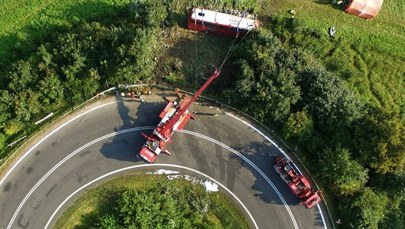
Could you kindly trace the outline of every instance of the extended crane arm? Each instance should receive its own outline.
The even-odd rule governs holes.
[[[195,101],[203,92],[212,82],[213,80],[219,76],[220,72],[220,71],[216,69],[212,75],[210,77],[205,83],[195,94],[183,108],[180,108],[179,112],[181,116],[187,109],[188,109],[191,104],[195,102]]]
[[[215,70],[213,74],[210,77],[205,83],[195,94],[188,102],[185,106],[181,107],[179,105],[179,110],[177,110],[175,114],[165,123],[160,127],[157,128],[158,132],[162,134],[165,137],[167,137],[167,134],[171,132],[174,126],[180,118],[187,110],[191,105],[203,92],[212,82],[213,80],[219,76],[220,72],[220,70]]]

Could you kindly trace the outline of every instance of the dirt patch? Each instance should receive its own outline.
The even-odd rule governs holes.
[[[220,66],[234,39],[228,37],[220,36],[193,31],[175,25],[168,33],[165,40],[166,52],[159,61],[156,71],[157,78],[159,82],[164,84],[168,82],[167,77],[174,73],[176,78],[169,83],[174,83],[182,87],[186,90],[195,90],[199,88],[212,73],[216,67]],[[228,78],[231,72],[229,62],[224,67],[219,82],[224,81]],[[219,84],[215,82],[210,89],[214,89]]]

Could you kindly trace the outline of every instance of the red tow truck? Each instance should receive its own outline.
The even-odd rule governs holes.
[[[295,170],[295,166],[293,162],[287,157],[278,156],[275,160],[274,168],[275,170],[289,187],[293,194],[299,198],[301,202],[305,207],[309,209],[320,203],[321,200],[320,195],[320,191],[313,189],[308,181],[304,175],[300,174]]]

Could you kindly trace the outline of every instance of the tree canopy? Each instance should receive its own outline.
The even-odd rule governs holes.
[[[246,112],[250,113],[260,120],[270,119],[278,121],[286,119],[293,105],[297,102],[300,94],[300,89],[297,85],[296,80],[295,71],[299,66],[299,62],[292,53],[284,49],[275,37],[269,31],[262,30],[252,36],[256,37],[243,43],[235,50],[234,73],[237,79],[235,85],[236,93],[232,93],[232,101],[242,108]]]
[[[393,110],[388,99],[384,99],[382,103],[371,103],[358,94],[344,79],[352,77],[340,61],[328,62],[325,68],[318,57],[308,51],[297,43],[303,41],[313,48],[313,42],[346,47],[350,45],[342,39],[330,42],[321,33],[302,26],[299,20],[272,18],[273,26],[268,29],[265,25],[260,29],[239,40],[227,69],[234,80],[223,85],[221,98],[281,133],[288,143],[297,147],[310,167],[310,171],[324,188],[330,189],[338,200],[337,205],[346,227],[351,228],[390,228],[390,224],[400,229],[404,218],[405,195],[403,191],[405,164],[405,118],[400,104]],[[27,133],[31,124],[51,111],[68,109],[93,96],[106,85],[157,82],[156,67],[164,50],[165,29],[169,25],[174,25],[173,21],[176,16],[172,10],[177,2],[158,0],[149,1],[135,0],[123,7],[109,8],[106,20],[79,20],[68,29],[57,28],[39,40],[29,42],[30,49],[23,49],[24,45],[17,42],[14,58],[1,74],[0,97],[0,151],[5,152],[5,145]],[[199,4],[225,10],[236,7],[257,11],[259,5],[254,1],[217,1],[212,0],[196,1],[186,1],[183,6],[191,7]],[[107,228],[117,224],[112,214],[101,217],[99,223]],[[137,198],[147,194],[127,192],[122,198]],[[338,51],[330,53],[337,61],[344,53]],[[127,213],[136,213],[138,209],[127,208]],[[378,83],[373,90],[379,91]],[[187,18],[182,11],[180,17]],[[149,201],[147,197],[138,201]],[[149,213],[146,217],[153,217],[148,208]],[[168,215],[177,213],[173,210]]]

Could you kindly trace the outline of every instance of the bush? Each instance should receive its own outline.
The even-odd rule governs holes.
[[[20,121],[16,120],[11,120],[5,125],[4,130],[4,131],[7,136],[11,136],[17,133],[21,130],[23,129],[24,125]]]
[[[343,198],[339,201],[338,206],[339,214],[341,214],[343,223],[341,227],[345,228],[368,229],[378,229],[378,223],[384,218],[388,202],[388,198],[383,194],[375,193],[371,188],[365,188],[365,189],[351,196]]]
[[[2,152],[2,151],[5,147],[6,140],[6,136],[2,133],[0,131],[0,152]]]

